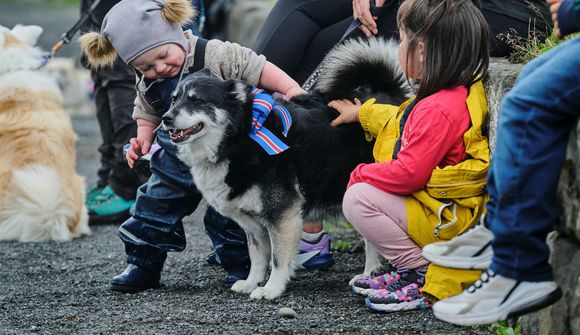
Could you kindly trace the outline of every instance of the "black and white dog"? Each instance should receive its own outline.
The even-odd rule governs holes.
[[[373,39],[351,41],[334,49],[324,60],[324,69],[313,94],[298,96],[289,101],[278,100],[290,113],[293,123],[286,137],[282,136],[283,124],[279,117],[270,114],[263,125],[290,147],[278,155],[270,155],[248,135],[252,128],[252,105],[254,97],[251,86],[237,80],[220,80],[202,73],[191,75],[180,84],[175,93],[173,106],[163,117],[163,125],[170,133],[173,143],[178,146],[178,156],[191,170],[195,184],[209,204],[222,214],[238,222],[247,233],[251,263],[249,278],[234,283],[232,290],[250,294],[251,298],[275,299],[283,293],[293,271],[293,263],[303,222],[321,220],[325,217],[339,215],[343,196],[351,172],[357,164],[372,161],[372,143],[365,140],[365,134],[358,123],[332,127],[329,122],[339,115],[326,105],[331,99],[379,97],[384,102],[399,104],[409,95],[409,88],[397,61],[397,44],[390,41]],[[265,278],[270,261],[273,271],[264,287],[257,287]]]

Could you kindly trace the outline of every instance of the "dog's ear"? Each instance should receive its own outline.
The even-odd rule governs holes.
[[[226,99],[231,100],[235,100],[239,103],[246,104],[248,97],[252,90],[252,86],[241,81],[232,79],[226,81]]]
[[[10,31],[17,39],[22,41],[32,46],[36,45],[38,38],[42,34],[43,30],[40,26],[34,25],[25,26],[21,25],[17,25]]]

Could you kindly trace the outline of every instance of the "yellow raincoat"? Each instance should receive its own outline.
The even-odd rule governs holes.
[[[479,81],[471,86],[466,101],[472,124],[463,137],[468,158],[457,164],[435,169],[424,189],[417,191],[406,197],[406,208],[409,236],[421,247],[430,243],[450,239],[466,230],[478,221],[485,208],[485,204],[488,197],[486,191],[486,178],[490,160],[488,140],[482,133],[482,127],[487,114],[487,106],[483,84]],[[360,110],[359,119],[367,134],[368,139],[376,138],[373,154],[377,162],[391,161],[396,142],[400,135],[400,121],[406,106],[414,99],[408,100],[400,106],[373,104],[376,100],[372,99],[364,103]],[[431,264],[427,272],[423,293],[432,301],[460,293],[467,286],[479,278],[480,271],[450,269]]]

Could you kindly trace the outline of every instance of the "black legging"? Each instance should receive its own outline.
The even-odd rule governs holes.
[[[287,73],[300,84],[304,82],[319,64],[327,53],[340,39],[353,21],[352,14],[352,0],[278,0],[265,22],[257,38],[254,49],[259,54],[265,55],[269,61],[275,64]],[[520,36],[528,36],[529,24],[505,15],[495,13],[484,9],[483,14],[490,27],[492,37],[491,56],[500,57],[508,56],[512,49],[497,35],[513,29]],[[377,21],[378,30],[380,35],[389,38],[399,39],[396,14],[401,1],[397,0],[392,2]],[[365,36],[359,29],[354,36]]]
[[[301,85],[314,70],[329,50],[338,42],[352,22],[352,0],[278,0],[265,22],[257,38],[254,49],[259,54],[265,55],[269,61],[275,64],[287,73]],[[394,1],[393,10],[386,10],[377,23],[381,36],[398,38],[398,29],[396,23],[396,14],[398,6],[398,1]],[[360,30],[354,34],[364,36]]]

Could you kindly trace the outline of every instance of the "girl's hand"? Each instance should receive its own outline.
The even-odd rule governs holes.
[[[154,127],[147,125],[143,126],[138,126],[137,133],[137,138],[132,138],[130,141],[131,146],[127,152],[126,157],[129,167],[133,168],[136,160],[137,160],[142,156],[148,153],[151,148],[154,136],[153,129],[154,131]]]
[[[370,11],[370,0],[353,0],[353,18],[356,19],[358,18],[360,20],[361,24],[360,28],[367,37],[378,34],[378,29],[376,23],[377,17],[373,17]],[[380,7],[384,4],[384,0],[375,0],[376,6]]]
[[[331,122],[331,126],[337,126],[341,124],[357,122],[360,109],[361,105],[361,101],[355,97],[353,104],[350,100],[345,99],[339,100],[334,100],[329,103],[328,106],[336,110],[341,114]]]

